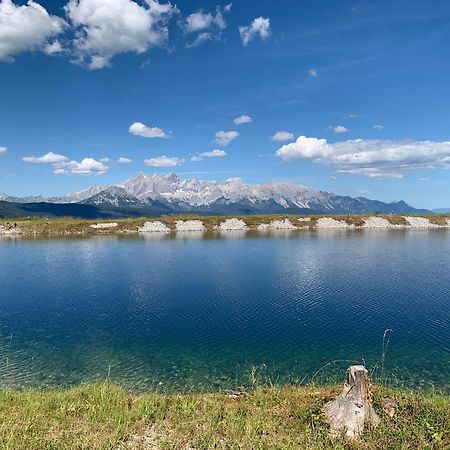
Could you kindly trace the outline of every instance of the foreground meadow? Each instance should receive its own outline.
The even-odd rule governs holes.
[[[374,430],[367,430],[362,439],[351,442],[340,440],[333,442],[328,439],[328,426],[323,415],[323,406],[336,395],[340,388],[336,386],[330,387],[305,386],[300,388],[288,387],[257,388],[253,391],[203,395],[175,395],[171,396],[151,395],[133,396],[116,386],[107,383],[98,385],[89,385],[57,391],[0,392],[0,441],[2,449],[196,449],[380,449],[450,449],[450,397],[437,394],[420,394],[374,386],[373,403],[382,420],[381,426]],[[393,418],[383,411],[383,402],[386,397],[396,400],[397,408]]]

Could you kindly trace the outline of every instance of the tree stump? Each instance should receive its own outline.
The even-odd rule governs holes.
[[[349,439],[353,439],[358,436],[363,432],[365,424],[376,426],[380,423],[380,419],[372,407],[370,396],[370,383],[367,370],[364,366],[359,365],[349,367],[347,371],[347,381],[344,385],[342,392],[338,395],[336,399],[325,406],[325,413],[331,427],[331,436],[336,437],[343,434]]]

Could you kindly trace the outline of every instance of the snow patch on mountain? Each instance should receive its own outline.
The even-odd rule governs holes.
[[[213,213],[226,215],[263,214],[282,214],[289,209],[292,213],[335,214],[344,214],[391,213],[400,214],[423,213],[427,211],[416,210],[402,201],[389,204],[373,200],[335,195],[331,193],[316,190],[289,182],[274,182],[251,185],[245,183],[239,178],[230,178],[224,181],[209,181],[194,179],[181,179],[174,173],[164,176],[157,174],[148,175],[141,172],[124,182],[111,186],[91,186],[87,189],[59,197],[55,197],[45,200],[51,203],[81,203],[101,207],[106,206],[143,209],[148,208],[169,213],[184,212]],[[21,203],[27,201],[19,199]],[[4,193],[1,198],[6,198]]]
[[[247,185],[239,178],[230,178],[224,181],[203,181],[195,178],[182,180],[173,173],[167,176],[154,175],[148,176],[143,173],[139,174],[119,186],[142,201],[163,199],[171,203],[184,203],[195,207],[208,206],[220,200],[231,203],[237,203],[245,200],[254,203],[268,201],[274,201],[282,207],[287,208],[293,205],[302,208],[309,208],[309,201],[323,200],[326,204],[326,195],[303,186],[287,182],[266,183],[255,185]]]

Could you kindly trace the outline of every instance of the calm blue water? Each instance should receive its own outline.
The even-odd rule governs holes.
[[[299,383],[329,362],[336,360],[362,361],[371,367],[380,359],[383,331],[392,328],[386,360],[386,371],[390,383],[428,388],[430,382],[439,388],[450,389],[450,233],[446,231],[397,231],[293,233],[276,237],[229,235],[225,238],[189,239],[98,238],[78,240],[0,240],[0,387],[21,388],[59,386],[109,379],[134,390],[173,391],[205,391],[248,386],[251,366],[260,366],[261,382]],[[349,361],[331,363],[316,377],[316,381],[341,380]]]

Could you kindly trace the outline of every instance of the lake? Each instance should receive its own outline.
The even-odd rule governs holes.
[[[179,392],[231,389],[250,385],[252,368],[261,383],[290,383],[342,381],[347,366],[353,362],[364,362],[368,368],[377,367],[373,376],[381,376],[380,360],[384,330],[392,329],[386,355],[385,372],[388,384],[450,390],[450,232],[446,230],[329,231],[295,232],[272,235],[228,233],[203,237],[194,233],[164,237],[153,233],[146,237],[34,240],[0,239],[0,388],[16,388],[67,386],[110,379],[133,391]]]

